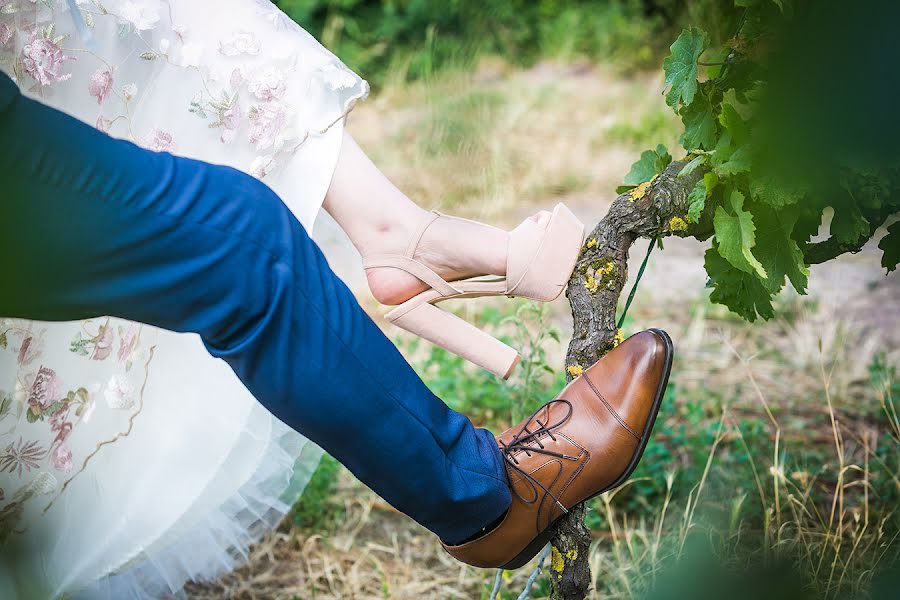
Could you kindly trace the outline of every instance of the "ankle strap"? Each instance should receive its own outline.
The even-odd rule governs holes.
[[[410,259],[413,259],[418,245],[419,244],[427,229],[439,218],[444,216],[443,214],[435,210],[431,210],[428,215],[420,224],[411,239],[406,252],[405,256]]]
[[[380,267],[390,267],[400,269],[421,280],[443,296],[448,296],[462,293],[461,291],[446,281],[430,268],[422,263],[411,258],[395,254],[390,255],[374,255],[366,257],[363,261],[364,269]]]

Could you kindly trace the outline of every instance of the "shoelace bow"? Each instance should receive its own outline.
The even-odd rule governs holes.
[[[556,441],[552,431],[563,425],[571,416],[573,412],[572,404],[568,400],[562,399],[556,399],[547,403],[535,411],[524,423],[521,428],[508,443],[498,440],[502,448],[501,452],[510,468],[522,475],[529,484],[536,498],[538,494],[537,487],[541,488],[544,492],[552,498],[565,514],[569,513],[557,497],[538,480],[519,466],[519,462],[513,454],[520,450],[530,457],[531,452],[568,460],[578,460],[578,458],[546,449],[539,439],[545,433],[552,441]],[[566,414],[557,422],[551,425],[542,423],[537,417],[545,408],[549,409],[554,403],[562,403],[568,407]],[[529,502],[511,485],[513,492],[524,502]],[[537,423],[538,428],[532,431],[527,426],[533,421]],[[530,442],[535,442],[537,447],[533,446]]]

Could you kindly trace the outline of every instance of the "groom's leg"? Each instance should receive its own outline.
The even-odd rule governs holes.
[[[0,282],[0,315],[46,320],[69,320],[110,314],[175,330],[199,333],[212,354],[227,361],[255,397],[282,420],[322,446],[381,496],[443,538],[454,542],[467,537],[502,514],[511,503],[503,463],[492,435],[450,409],[432,394],[360,307],[346,286],[332,273],[321,252],[275,194],[261,182],[235,170],[148,151],[107,136],[63,114],[20,96],[8,78],[0,73]]]

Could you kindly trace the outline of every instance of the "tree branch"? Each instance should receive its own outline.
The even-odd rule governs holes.
[[[834,236],[820,242],[806,244],[802,249],[805,261],[807,265],[819,264],[829,261],[845,253],[858,253],[871,238],[879,227],[883,224],[892,213],[892,207],[882,212],[871,212],[864,215],[870,223],[869,233],[853,243],[846,243],[838,241]]]
[[[627,263],[630,247],[640,237],[652,238],[673,235],[706,239],[712,234],[712,210],[705,210],[698,224],[687,224],[688,195],[702,175],[700,168],[683,178],[678,175],[686,163],[681,160],[671,163],[641,194],[634,190],[621,195],[613,202],[607,214],[587,237],[567,290],[574,320],[573,335],[567,352],[566,365],[587,368],[614,347],[616,332],[616,310],[619,298],[627,279]],[[578,505],[559,521],[552,540],[551,580],[552,584],[551,600],[581,600],[587,595],[592,581],[588,559],[591,536],[584,524],[585,505]]]

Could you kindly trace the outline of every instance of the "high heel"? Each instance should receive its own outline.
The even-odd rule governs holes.
[[[562,292],[574,268],[583,240],[584,226],[566,206],[560,203],[554,209],[546,227],[542,227],[532,220],[527,220],[510,232],[507,260],[507,273],[505,278],[478,277],[448,282],[427,266],[413,258],[417,247],[427,228],[439,218],[446,217],[434,210],[422,224],[410,242],[406,255],[375,255],[364,258],[364,268],[389,267],[404,270],[429,285],[430,289],[407,300],[385,315],[386,319],[399,327],[430,341],[505,379],[509,377],[520,357],[517,351],[457,316],[437,308],[435,304],[450,299],[495,296],[522,297],[545,302],[556,299]]]

